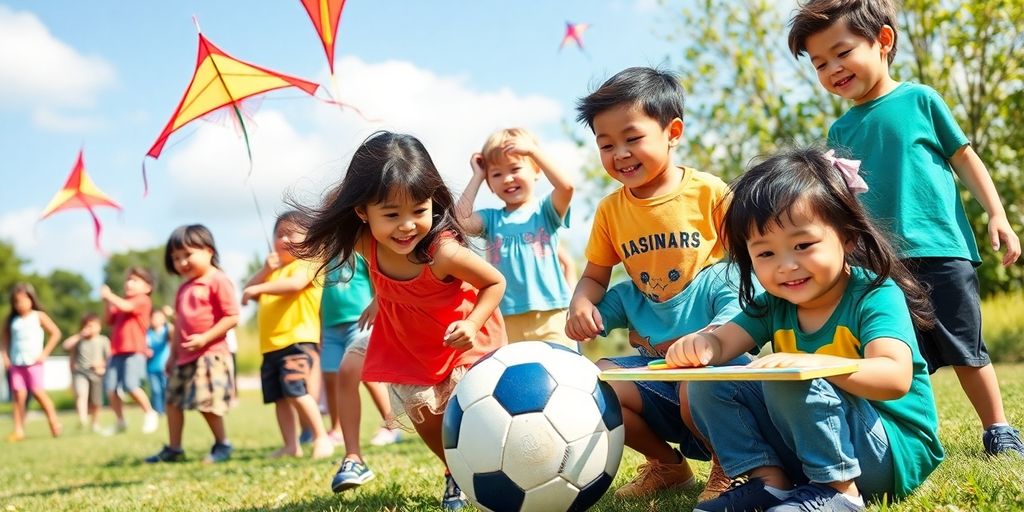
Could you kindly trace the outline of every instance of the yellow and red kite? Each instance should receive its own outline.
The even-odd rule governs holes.
[[[586,23],[574,23],[567,21],[566,26],[565,33],[558,50],[562,49],[571,42],[575,42],[580,50],[584,50],[583,41],[584,32],[588,29],[590,25]]]
[[[334,49],[337,32],[345,0],[300,0],[311,19],[322,42],[327,58],[331,74],[334,75]]]
[[[53,198],[41,214],[40,221],[49,217],[57,212],[70,209],[83,208],[87,210],[91,216],[94,224],[94,233],[95,246],[98,251],[102,252],[100,241],[101,224],[93,208],[100,206],[111,207],[121,211],[121,206],[99,189],[86,172],[83,159],[83,151],[80,150],[75,164],[63,187]]]
[[[279,73],[233,58],[214,45],[200,33],[196,68],[192,79],[182,99],[164,129],[146,155],[155,159],[159,156],[167,140],[172,133],[191,121],[217,110],[230,108],[238,121],[245,141],[247,151],[251,162],[252,154],[239,103],[249,97],[286,87],[296,87],[311,95],[315,94],[318,84]],[[145,187],[148,193],[148,181],[143,165],[143,175]]]

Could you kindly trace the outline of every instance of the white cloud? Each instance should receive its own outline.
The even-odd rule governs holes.
[[[53,132],[64,132],[79,133],[92,131],[102,126],[102,121],[96,118],[90,116],[76,115],[59,112],[50,108],[42,107],[38,107],[32,113],[32,120],[37,126]]]
[[[41,127],[63,131],[82,128],[81,119],[64,116],[51,112],[56,108],[87,108],[95,105],[98,94],[116,82],[116,74],[113,66],[100,57],[84,55],[56,37],[33,13],[14,11],[0,4],[0,108],[35,110],[34,119]],[[69,124],[69,120],[77,121]]]

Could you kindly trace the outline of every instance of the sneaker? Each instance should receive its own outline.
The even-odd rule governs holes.
[[[128,427],[127,422],[123,419],[119,419],[121,420],[117,420],[113,429],[113,433],[122,433],[126,431]]]
[[[364,462],[356,461],[352,459],[345,458],[336,474],[333,478],[331,484],[332,492],[339,493],[352,488],[358,487],[374,478],[374,473],[368,468]]]
[[[341,433],[336,431],[328,432],[328,439],[336,446],[342,446],[344,443],[343,437]]]
[[[454,511],[463,509],[469,505],[467,498],[450,473],[446,472],[445,477],[445,490],[441,502],[441,509],[447,511]]]
[[[714,499],[730,488],[732,481],[724,472],[718,459],[716,454],[712,456],[711,467],[704,489],[698,496],[697,501],[702,502]]]
[[[308,444],[312,442],[314,438],[314,434],[312,430],[308,429],[302,429],[299,436],[298,441],[300,445],[304,444]]]
[[[175,449],[168,446],[165,444],[160,452],[143,460],[147,463],[174,462],[180,462],[185,460],[185,452],[181,449]]]
[[[680,464],[667,464],[654,460],[649,460],[638,467],[637,474],[632,480],[616,490],[615,495],[619,497],[636,497],[645,496],[661,490],[679,487],[686,489],[696,486],[696,479],[684,458]]]
[[[233,446],[228,442],[223,443],[215,442],[211,449],[211,451],[204,457],[203,462],[209,464],[222,462],[226,461],[230,458],[233,451]]]
[[[142,433],[150,433],[154,432],[158,429],[159,425],[159,414],[152,410],[144,415],[142,426]]]
[[[848,497],[828,485],[813,482],[798,487],[791,491],[790,496],[781,504],[770,509],[771,512],[811,512],[815,511],[828,512],[858,512],[866,510],[863,503],[855,503]]]
[[[371,446],[383,446],[397,443],[401,438],[401,429],[389,429],[385,427],[381,427],[370,441]]]
[[[1007,425],[989,427],[983,435],[983,442],[986,452],[990,455],[998,455],[1004,453],[1015,454],[1024,457],[1024,444],[1021,439],[1019,431]]]
[[[748,479],[736,479],[730,488],[714,499],[699,503],[693,512],[720,512],[753,511],[763,512],[782,504],[783,500],[789,497],[789,493],[784,491],[782,496],[778,496],[765,486],[760,478]]]

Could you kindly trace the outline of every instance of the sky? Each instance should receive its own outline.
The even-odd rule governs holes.
[[[355,147],[378,128],[410,133],[422,139],[455,195],[461,192],[470,175],[469,157],[494,129],[520,125],[536,132],[544,149],[573,174],[597,156],[594,147],[576,148],[566,129],[588,138],[590,133],[575,123],[574,102],[625,66],[666,65],[673,49],[664,38],[672,12],[655,0],[477,1],[349,0],[336,39],[336,76],[341,99],[358,107],[370,120],[286,88],[246,105],[253,156],[251,177],[242,136],[227,118],[195,121],[172,135],[158,160],[147,159],[150,192],[143,197],[142,160],[173,112],[193,75],[197,46],[195,15],[207,39],[235,58],[331,87],[325,54],[300,0],[180,0],[165,2],[0,0],[0,238],[13,243],[29,271],[74,270],[96,285],[101,282],[104,256],[93,249],[91,222],[86,212],[72,209],[37,223],[40,212],[62,185],[82,147],[86,168],[98,186],[122,205],[124,210],[98,209],[104,227],[102,242],[107,253],[161,246],[175,226],[192,223],[206,224],[215,236],[225,272],[242,280],[249,260],[266,252],[265,232],[288,196],[309,204],[341,177]],[[574,47],[557,50],[567,21],[588,23],[585,53]],[[580,253],[589,230],[588,217],[577,207],[568,244]],[[264,213],[265,229],[257,217],[248,187],[253,189]],[[478,198],[477,207],[498,205],[485,188]]]

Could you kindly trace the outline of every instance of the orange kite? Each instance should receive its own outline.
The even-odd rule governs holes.
[[[83,151],[80,150],[75,164],[63,187],[53,198],[42,213],[39,220],[43,220],[60,211],[77,208],[85,208],[91,216],[94,224],[94,237],[96,250],[103,253],[100,243],[101,224],[93,208],[100,206],[111,207],[121,211],[121,206],[99,189],[86,172],[83,159]]]
[[[167,140],[172,133],[191,121],[217,110],[230,108],[240,124],[250,162],[252,157],[248,135],[240,108],[240,102],[255,95],[286,87],[296,87],[311,95],[315,94],[318,84],[272,71],[231,57],[210,42],[200,31],[197,61],[193,77],[182,99],[164,129],[146,155],[155,159],[159,156]],[[148,181],[143,165],[143,175],[145,187],[148,193]]]
[[[334,49],[337,32],[345,0],[300,0],[312,21],[322,42],[328,61],[331,74],[334,75]]]

